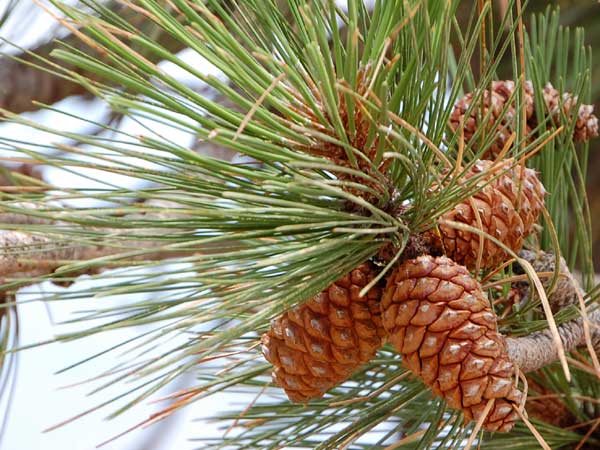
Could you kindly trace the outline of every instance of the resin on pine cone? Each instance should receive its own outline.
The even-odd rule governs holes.
[[[512,133],[516,130],[517,107],[514,95],[515,85],[513,80],[492,81],[491,90],[484,90],[477,100],[478,104],[470,108],[477,93],[473,92],[468,94],[457,102],[451,114],[449,124],[451,128],[455,132],[462,126],[464,130],[465,143],[469,144],[473,150],[477,150],[481,142],[477,139],[472,139],[481,125],[480,121],[485,120],[486,136],[493,132],[494,137],[483,157],[485,159],[494,159],[503,149]],[[578,100],[571,94],[567,93],[561,94],[548,82],[542,93],[546,113],[550,116],[555,124],[560,123],[561,105],[565,116],[572,117]],[[582,142],[598,136],[598,119],[593,113],[593,105],[581,105],[576,114],[573,138],[574,142]],[[526,131],[527,135],[538,126],[535,110],[535,97],[532,82],[528,80],[525,84],[525,103]],[[507,104],[511,98],[513,103]]]
[[[490,173],[477,182],[482,188],[479,192],[459,203],[442,215],[442,219],[461,223],[479,229],[478,216],[480,218],[483,232],[497,239],[513,251],[518,252],[522,247],[523,239],[532,233],[544,205],[545,190],[534,170],[518,165],[507,171],[503,168],[497,169],[505,172],[489,183],[489,180],[497,175],[498,171],[493,169],[494,162],[478,160],[462,180],[465,181],[480,173]],[[480,235],[472,232],[458,229],[448,224],[440,223],[439,228],[444,252],[447,256],[471,269],[475,267],[480,249]],[[507,251],[503,248],[484,236],[481,264],[482,269],[495,267],[508,259]],[[512,160],[508,159],[505,164],[512,164]]]
[[[328,390],[345,380],[363,364],[371,360],[383,343],[385,332],[381,324],[380,303],[381,288],[374,286],[365,297],[359,297],[359,292],[376,276],[375,267],[370,263],[364,263],[308,301],[286,312],[272,322],[270,330],[262,336],[262,350],[265,357],[274,367],[272,374],[274,382],[284,389],[290,400],[297,402],[305,402],[311,399],[320,397]]]
[[[383,324],[393,345],[402,354],[404,365],[431,387],[435,395],[443,397],[451,408],[462,410],[467,420],[479,420],[489,400],[493,399],[494,403],[482,426],[489,431],[509,431],[518,417],[512,406],[519,406],[523,394],[515,385],[515,367],[508,358],[503,336],[496,331],[496,318],[480,285],[470,274],[466,268],[445,257],[434,257],[427,255],[403,263],[389,277],[382,299]]]

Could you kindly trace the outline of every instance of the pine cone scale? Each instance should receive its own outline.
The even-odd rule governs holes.
[[[379,303],[381,289],[376,286],[364,297],[358,297],[358,293],[373,279],[376,273],[373,265],[366,263],[355,269],[303,304],[289,310],[272,322],[270,330],[262,336],[262,353],[273,366],[273,382],[284,389],[290,400],[297,402],[305,402],[311,399],[320,397],[328,390],[346,379],[361,365],[369,361],[383,343],[384,333]]]
[[[487,140],[491,137],[491,142],[482,159],[495,159],[504,148],[511,134],[516,131],[517,104],[514,96],[515,84],[512,80],[492,82],[491,90],[484,90],[479,97],[473,92],[458,100],[450,116],[449,126],[455,132],[463,126],[465,143],[476,151],[484,140],[475,138],[476,133],[482,128],[485,132]],[[577,98],[569,93],[560,94],[549,82],[544,88],[542,92],[546,114],[550,116],[550,123],[559,124],[561,119],[561,113],[575,122],[572,139],[576,142],[584,142],[599,135],[598,118],[593,114],[594,106],[582,104],[576,112]],[[539,124],[535,113],[535,96],[532,82],[525,82],[525,106],[526,132],[531,142],[534,137],[529,135]],[[505,113],[501,119],[503,109]]]
[[[464,181],[480,173],[487,173],[491,175],[477,182],[482,189],[469,198],[458,204],[454,208],[442,215],[442,219],[467,225],[482,231],[482,235],[469,231],[458,229],[446,223],[441,223],[439,227],[442,245],[447,256],[471,269],[475,268],[481,251],[481,264],[483,268],[495,267],[509,258],[507,250],[488,238],[488,235],[498,240],[515,253],[521,249],[524,239],[533,232],[535,223],[544,207],[545,190],[534,171],[518,165],[489,182],[489,178],[495,175],[494,165],[493,161],[478,161],[465,176]]]
[[[489,414],[484,420],[483,425],[486,430],[510,430],[517,418],[513,405],[517,406],[521,395],[514,383],[515,368],[508,358],[502,336],[496,332],[496,319],[480,286],[470,275],[466,268],[445,257],[422,256],[416,259],[406,261],[389,277],[382,301],[384,325],[390,336],[390,341],[402,355],[405,366],[432,388],[434,394],[443,397],[451,408],[463,410],[467,420],[479,418],[491,399],[494,403]],[[436,289],[424,288],[426,283],[432,284]],[[423,291],[428,293],[423,299]]]

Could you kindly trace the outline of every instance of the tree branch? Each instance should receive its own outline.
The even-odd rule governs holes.
[[[553,312],[556,312],[569,306],[578,303],[579,295],[585,296],[585,293],[573,278],[565,260],[561,255],[559,267],[559,276],[553,291],[549,294],[548,299]],[[541,251],[537,252],[526,250],[519,251],[519,256],[530,263],[537,273],[550,272],[554,272],[556,265],[556,259],[554,254]],[[514,284],[520,288],[524,299],[528,298],[530,289],[528,282],[520,282]],[[551,288],[552,277],[543,277],[541,280],[542,285],[547,292]],[[519,266],[514,268],[515,273],[525,273]]]
[[[529,372],[537,370],[557,360],[558,352],[549,329],[521,337],[507,337],[506,341],[510,359],[519,366],[522,371]],[[560,275],[553,291],[549,292],[548,300],[554,313],[569,306],[577,304],[585,295],[579,284],[570,272],[565,260],[561,256],[559,270]],[[560,337],[566,352],[573,351],[576,347],[588,345],[585,330],[586,326],[586,317],[580,317],[563,324],[558,327]],[[555,272],[556,260],[554,254],[543,252],[536,252],[523,250],[518,255],[531,263],[536,272]],[[600,309],[595,309],[587,314],[587,324],[589,328],[591,344],[594,351],[600,358]],[[549,290],[551,283],[551,277],[541,279],[544,289]],[[527,297],[530,289],[529,284],[517,283],[524,291]],[[515,268],[515,272],[519,273],[519,268]]]
[[[531,372],[539,369],[558,360],[558,353],[549,329],[522,337],[513,338],[509,337],[506,338],[507,346],[510,359],[524,372]],[[558,326],[559,332],[566,352],[574,350],[577,347],[586,345],[583,321],[585,320],[581,317]],[[600,310],[597,309],[588,315],[593,347],[598,356],[600,356]]]
[[[127,234],[136,233],[140,230],[116,230],[113,234],[103,228],[106,237],[93,243],[79,243],[67,240],[58,240],[52,237],[14,231],[0,234],[0,284],[11,285],[6,291],[17,290],[25,286],[40,282],[39,277],[50,275],[73,264],[73,269],[61,271],[60,276],[76,277],[85,274],[90,274],[117,267],[132,266],[134,261],[159,261],[190,256],[202,250],[209,252],[209,248],[168,248],[163,241],[157,239],[137,240],[117,239]],[[117,256],[117,258],[97,265],[89,266],[77,264],[108,256]],[[123,255],[120,261],[118,255]]]

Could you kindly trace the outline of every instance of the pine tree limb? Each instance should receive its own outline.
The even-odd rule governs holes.
[[[507,337],[508,350],[512,361],[518,364],[521,370],[528,372],[537,370],[557,360],[559,355],[549,329],[522,337]],[[559,276],[553,290],[548,293],[548,300],[554,313],[577,303],[584,297],[585,293],[569,270],[564,258],[560,257]],[[585,333],[585,317],[580,317],[557,327],[566,352],[570,351],[580,346],[584,346],[588,344]],[[523,250],[518,255],[530,263],[538,273],[555,271],[556,263],[555,256],[551,253]],[[596,353],[600,358],[600,309],[596,309],[586,315],[590,333],[591,345]],[[541,279],[544,290],[549,290],[552,286],[552,277],[545,277]],[[524,291],[524,297],[528,296],[530,288],[522,283],[516,283]],[[518,266],[515,272],[519,272]]]
[[[111,255],[124,254],[132,252],[140,254],[127,257],[127,262],[139,260],[159,260],[184,255],[191,255],[194,250],[180,250],[170,251],[160,249],[165,247],[164,241],[153,239],[143,239],[128,240],[123,236],[130,235],[140,236],[144,230],[127,229],[111,230],[102,229],[103,238],[93,243],[80,243],[76,240],[64,238],[69,231],[79,231],[72,228],[66,230],[66,234],[57,238],[47,233],[43,235],[16,231],[11,231],[0,234],[0,278],[25,272],[44,273],[48,274],[68,262],[80,262]],[[174,215],[155,215],[154,219],[172,219],[178,217]],[[93,231],[93,229],[81,228],[81,231]],[[150,251],[157,248],[156,252]]]
[[[531,372],[539,369],[558,360],[558,352],[553,342],[552,336],[549,330],[533,333],[529,335],[515,338],[509,337],[506,340],[510,359],[519,366],[523,372]],[[566,352],[571,351],[577,347],[586,345],[584,331],[583,318],[581,317],[559,326],[559,333]],[[592,345],[598,355],[600,355],[600,310],[596,310],[588,315],[589,324],[592,334]]]
[[[174,258],[190,256],[201,249],[166,249],[163,241],[154,239],[129,241],[125,239],[115,240],[118,232],[122,238],[124,233],[136,232],[133,230],[115,230],[115,234],[108,234],[106,238],[95,243],[75,243],[61,239],[16,231],[0,234],[0,283],[12,283],[15,289],[40,282],[39,277],[50,275],[60,269],[75,263],[79,268],[61,271],[61,276],[75,277],[86,274],[95,274],[107,269],[132,265],[136,261],[160,261]],[[118,255],[123,255],[123,260],[115,259],[102,263],[86,266],[85,263],[94,259]]]
[[[13,203],[16,208],[22,207],[31,211],[40,211],[39,215],[23,213],[0,213],[0,223],[15,225],[51,225],[55,231],[51,232],[41,229],[37,232],[9,231],[0,234],[0,279],[9,276],[34,273],[45,275],[68,263],[82,262],[101,257],[122,254],[127,257],[126,262],[145,260],[159,260],[182,256],[188,256],[201,249],[167,249],[164,241],[152,238],[145,239],[147,228],[122,228],[116,229],[80,226],[75,223],[62,221],[58,219],[70,210],[66,206],[63,212],[58,206],[52,205],[52,216],[59,218],[54,220],[40,213],[48,209],[49,205],[31,202]],[[178,203],[162,200],[149,200],[142,203],[145,207],[153,210],[128,215],[124,218],[130,221],[144,220],[159,223],[190,217],[176,211],[182,206]],[[152,227],[152,237],[160,234],[162,230]],[[99,238],[86,237],[98,231]],[[178,231],[169,227],[168,233],[172,234]],[[85,236],[78,241],[77,236]],[[134,235],[137,239],[127,239]],[[95,267],[96,271],[103,269]]]
[[[585,296],[584,292],[574,279],[564,258],[561,255],[559,267],[559,276],[552,292],[548,292],[548,297],[553,313],[572,305],[577,304],[579,295]],[[526,250],[522,250],[519,254],[520,257],[531,263],[537,273],[550,272],[554,272],[556,265],[556,259],[554,254],[541,251],[537,252]],[[529,284],[526,282],[514,283],[518,288],[522,290],[522,295],[525,300],[529,295]],[[547,291],[552,287],[552,277],[543,277],[541,280],[543,288]],[[514,269],[516,273],[524,273],[518,266]]]

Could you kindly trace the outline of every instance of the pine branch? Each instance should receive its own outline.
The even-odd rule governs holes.
[[[0,279],[17,289],[39,282],[41,277],[48,275],[56,276],[56,272],[60,268],[60,276],[68,276],[74,278],[84,274],[98,273],[106,269],[132,265],[139,261],[158,261],[189,256],[200,251],[210,251],[210,245],[202,245],[197,248],[185,248],[169,247],[168,243],[153,238],[144,239],[145,228],[107,229],[82,226],[74,227],[74,224],[54,219],[58,217],[66,217],[69,213],[69,208],[52,207],[50,215],[44,214],[48,207],[36,202],[21,202],[11,204],[11,209],[24,211],[20,213],[0,213],[0,221],[5,228],[26,225],[35,230],[37,225],[42,231],[37,232],[9,231],[0,234]],[[173,202],[149,200],[142,203],[153,212],[128,214],[121,219],[132,221],[140,220],[158,223],[178,220],[188,218],[189,214],[181,214],[176,211],[182,206]],[[171,234],[176,233],[177,229],[169,228],[162,231]],[[151,232],[152,236],[162,232],[158,229],[152,227]],[[130,241],[127,236],[136,236]],[[54,231],[48,232],[49,225]],[[90,261],[94,264],[85,264]]]
[[[572,305],[576,305],[579,301],[579,297],[585,297],[585,293],[574,276],[569,269],[564,257],[560,256],[558,259],[560,267],[556,268],[557,256],[549,252],[539,251],[522,250],[519,254],[520,257],[529,262],[537,273],[552,273],[553,276],[540,278],[544,290],[549,294],[548,299],[553,312],[556,313]],[[533,300],[529,283],[515,283],[514,286],[519,289],[524,302],[529,300]],[[518,274],[522,274],[525,272],[519,267],[515,267],[514,272]]]
[[[59,267],[65,265],[123,253],[143,251],[141,255],[130,256],[124,264],[129,264],[136,260],[159,260],[194,253],[189,250],[184,252],[162,251],[153,252],[152,249],[159,249],[164,243],[149,240],[145,246],[138,240],[128,242],[122,239],[124,233],[115,231],[111,238],[88,244],[73,244],[61,239],[54,239],[48,235],[42,236],[15,231],[0,234],[0,277],[6,277],[23,273],[50,274]],[[139,233],[140,230],[131,230]],[[120,242],[116,246],[115,242]]]
[[[560,257],[558,270],[556,270],[556,256],[550,253],[522,250],[519,256],[531,263],[537,273],[556,273],[556,277],[542,277],[542,285],[548,293],[548,299],[554,313],[573,305],[577,305],[585,296],[585,293],[574,276],[570,272],[564,258]],[[520,337],[507,337],[507,344],[510,357],[525,373],[537,370],[550,364],[558,359],[558,351],[549,330],[545,330]],[[590,313],[585,317],[581,317],[559,325],[559,332],[565,351],[569,352],[580,346],[591,345],[599,358],[600,356],[600,309],[595,302]],[[530,287],[521,283],[516,283],[517,288],[523,291],[523,301],[532,300]],[[585,326],[589,327],[589,343],[586,335]],[[518,269],[516,273],[522,272]]]
[[[529,335],[515,338],[511,337],[506,338],[510,359],[524,372],[533,372],[558,360],[558,352],[549,329],[544,331],[533,333]],[[570,352],[576,348],[587,344],[584,329],[584,318],[580,317],[559,326],[559,333],[566,352]],[[588,314],[588,323],[591,330],[591,343],[596,353],[600,358],[600,311],[598,309]]]
[[[168,34],[222,71],[228,82],[191,67],[153,39],[114,17],[103,20],[57,1],[65,14],[93,39],[92,49],[101,49],[103,59],[96,59],[89,52],[59,51],[56,57],[94,75],[81,82],[96,90],[116,111],[165,124],[196,137],[207,150],[239,152],[251,161],[226,162],[203,156],[147,128],[147,135],[131,136],[122,131],[109,138],[60,131],[8,115],[13,121],[83,143],[87,151],[58,144],[64,153],[49,158],[37,145],[3,137],[0,143],[23,160],[50,163],[66,171],[93,169],[102,188],[54,192],[51,198],[90,198],[118,205],[105,208],[36,208],[36,196],[19,194],[3,209],[7,232],[2,270],[17,281],[7,287],[123,264],[152,268],[151,255],[163,253],[189,255],[212,244],[212,251],[185,258],[184,275],[179,267],[165,273],[103,274],[98,285],[47,296],[43,299],[86,299],[92,307],[75,321],[99,319],[102,323],[56,339],[72,339],[121,327],[154,324],[151,334],[136,337],[135,348],[159,348],[160,355],[149,360],[143,352],[133,357],[126,373],[106,373],[106,386],[132,379],[140,382],[117,399],[129,398],[115,415],[144,400],[188,371],[198,372],[198,385],[178,396],[172,409],[237,386],[262,387],[268,382],[254,347],[269,321],[323,291],[390,244],[393,262],[380,262],[383,279],[417,234],[435,229],[441,214],[462,203],[462,212],[478,209],[468,203],[485,189],[477,180],[462,184],[456,180],[476,164],[459,131],[451,134],[446,124],[463,84],[476,83],[468,64],[488,23],[490,3],[484,1],[464,35],[454,17],[458,2],[379,1],[371,14],[362,1],[350,1],[346,12],[329,2],[289,1],[292,25],[276,1],[252,0],[225,6],[216,0],[203,2],[146,0],[130,5]],[[458,448],[471,428],[461,426],[459,413],[447,411],[423,386],[400,368],[399,357],[388,345],[346,385],[331,391],[336,402],[316,401],[304,406],[270,403],[251,408],[247,430],[214,446],[277,448],[299,444],[331,449],[347,447],[385,420],[400,415],[403,429],[415,434],[419,447]],[[546,139],[538,148],[520,135],[522,154],[540,152],[539,162],[553,196],[545,236],[553,246],[572,245],[575,258],[587,256],[585,221],[572,242],[559,242],[552,224],[568,206],[584,209],[585,201],[571,176],[580,161],[571,141],[556,159]],[[509,346],[518,362],[522,346],[535,344],[536,354],[552,354],[555,342],[539,330],[543,323],[532,300],[525,315],[518,311],[505,322],[509,331],[524,333]],[[497,65],[517,32],[511,20],[506,31],[480,47],[483,71],[476,90],[491,84]],[[157,61],[165,59],[216,90],[213,98],[194,91],[155,65]],[[498,213],[506,203],[481,200],[479,222],[496,220],[509,227],[518,223],[519,190],[509,220]],[[185,215],[152,218],[149,204],[127,202],[138,198],[174,200]],[[569,350],[580,344],[585,322],[576,320],[562,324],[558,330]],[[93,302],[103,295],[153,293],[151,298],[126,299],[116,308]],[[122,175],[153,183],[154,189],[138,191],[121,187],[110,175]],[[529,54],[536,93],[549,78],[537,68],[540,57]],[[587,85],[585,57],[574,64],[579,96]],[[458,61],[449,61],[447,44],[456,35],[460,43]],[[505,257],[492,265],[493,276],[503,282]],[[477,238],[471,238],[473,248],[487,238],[479,225]],[[186,337],[161,346],[153,338]],[[337,29],[341,19],[349,33],[343,38]],[[599,320],[596,311],[589,312],[590,328]],[[513,48],[514,69],[524,71]],[[207,361],[224,359],[219,371]],[[572,218],[562,220],[560,231],[567,230]],[[570,125],[561,115],[557,129]],[[443,75],[452,73],[452,86]],[[504,246],[500,229],[496,241]]]

